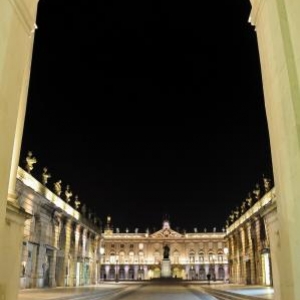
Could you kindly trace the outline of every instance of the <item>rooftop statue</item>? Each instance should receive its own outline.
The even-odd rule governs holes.
[[[66,187],[65,194],[67,203],[69,203],[71,200],[72,195],[73,195],[72,191],[70,189],[70,185],[67,185]]]
[[[246,209],[246,201],[243,201],[242,205],[241,206],[241,214],[245,213]]]
[[[255,188],[253,191],[254,196],[256,201],[258,201],[260,198],[260,194],[261,190],[260,192],[260,187],[258,183],[256,183]]]
[[[59,196],[61,195],[62,189],[61,185],[62,181],[60,180],[54,183],[54,189],[55,193]]]
[[[251,207],[252,206],[252,202],[253,200],[250,192],[249,192],[246,199],[245,200],[247,204],[248,207]]]
[[[78,210],[81,203],[79,200],[78,195],[76,195],[75,198],[75,203],[74,201],[75,205],[75,208]]]
[[[31,151],[29,151],[27,156],[26,159],[26,166],[25,166],[28,173],[32,173],[30,172],[33,170],[33,166],[36,162],[37,164],[37,162],[36,158],[31,155],[33,155]]]
[[[81,208],[81,212],[85,217],[87,210],[86,206],[84,203]]]
[[[263,174],[263,182],[264,188],[266,193],[270,191],[271,187],[271,181],[268,177],[267,179]]]
[[[240,213],[239,208],[240,207],[236,207],[235,211],[234,212],[235,218],[238,219]]]
[[[48,170],[46,166],[45,168],[44,166],[42,176],[42,181],[43,185],[47,186],[46,185],[47,183],[49,178],[51,178],[51,174],[47,172],[49,171]]]

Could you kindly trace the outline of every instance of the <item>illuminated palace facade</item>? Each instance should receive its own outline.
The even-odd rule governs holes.
[[[169,221],[166,218],[163,223],[162,229],[151,234],[149,232],[141,233],[137,232],[133,233],[125,232],[126,233],[113,232],[110,223],[110,217],[108,217],[107,223],[102,237],[101,254],[101,279],[110,280],[147,280],[164,277],[163,270],[163,266],[166,261],[164,257],[164,248],[167,246],[169,250],[169,256],[167,260],[169,263],[170,272],[167,272],[167,277],[178,278],[189,280],[206,280],[209,273],[212,280],[219,280],[223,281],[228,279],[228,271],[227,248],[225,237],[225,232],[181,233],[175,231],[171,229]]]
[[[232,283],[245,284],[273,285],[273,276],[278,271],[278,267],[272,258],[277,255],[274,250],[280,243],[278,232],[277,209],[275,193],[275,188],[268,189],[262,197],[255,200],[253,204],[246,209],[241,209],[239,214],[235,210],[235,216],[222,232],[196,232],[179,232],[172,229],[167,218],[163,221],[161,229],[152,233],[126,230],[122,233],[118,228],[113,229],[109,216],[103,231],[100,226],[100,221],[91,213],[81,207],[80,212],[68,200],[67,195],[71,194],[68,188],[65,192],[67,200],[62,200],[61,196],[49,190],[46,185],[39,182],[28,172],[19,167],[17,175],[16,190],[18,205],[31,216],[26,220],[23,235],[22,250],[20,268],[20,288],[27,288],[65,286],[79,286],[98,283],[102,280],[110,281],[123,280],[148,280],[165,277],[187,280],[198,280],[206,281],[208,273],[211,280],[228,281]],[[167,258],[164,253],[167,246],[168,252]]]
[[[28,172],[19,167],[17,175],[16,190],[18,205],[32,216],[25,221],[23,238],[20,268],[20,285],[22,289],[27,288],[65,286],[79,286],[98,283],[102,280],[147,280],[162,277],[163,250],[166,245],[170,248],[168,260],[169,266],[168,277],[178,278],[189,280],[207,280],[207,274],[211,275],[211,280],[228,280],[227,244],[225,238],[225,232],[180,233],[171,229],[169,222],[165,220],[161,230],[153,233],[126,232],[122,233],[112,229],[110,217],[107,218],[107,222],[104,233],[101,229],[99,220],[90,213],[74,208],[69,201],[64,200],[45,185],[37,180]]]

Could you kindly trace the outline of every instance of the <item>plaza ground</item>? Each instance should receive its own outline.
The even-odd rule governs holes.
[[[125,291],[127,292],[142,285],[151,285],[153,283],[149,282],[119,282],[103,283],[89,286],[72,288],[54,288],[30,289],[20,290],[18,300],[57,300],[80,299],[84,300],[97,299],[110,299]],[[191,287],[195,290],[199,289],[203,289],[207,292],[212,291],[220,291],[225,292],[229,295],[240,297],[239,299],[259,300],[274,299],[274,290],[272,287],[229,284],[205,284],[193,281],[181,281],[179,284],[187,285]]]

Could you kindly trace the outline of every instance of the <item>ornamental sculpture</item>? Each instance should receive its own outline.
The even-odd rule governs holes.
[[[31,151],[29,151],[27,156],[26,159],[26,165],[25,167],[28,173],[32,173],[30,172],[33,170],[33,166],[36,162],[37,164],[37,162],[36,158],[31,155],[33,155]]]
[[[72,191],[70,189],[70,185],[67,185],[66,187],[65,194],[67,203],[69,203],[71,200],[72,195],[73,195]]]
[[[80,206],[81,202],[80,203],[79,199],[77,194],[75,197],[75,203],[74,201],[75,205],[75,208],[78,210]]]
[[[47,186],[46,185],[47,183],[49,178],[51,178],[51,174],[47,172],[49,171],[48,170],[46,166],[45,168],[44,166],[42,176],[42,181],[43,185]]]
[[[253,191],[254,197],[256,202],[257,201],[260,199],[260,194],[261,190],[260,192],[260,187],[258,183],[256,183],[255,188]]]
[[[264,188],[266,193],[270,191],[271,187],[271,181],[268,177],[267,179],[263,174],[263,182]]]
[[[54,183],[54,189],[55,193],[59,196],[61,195],[62,189],[61,185],[62,181],[60,180]]]

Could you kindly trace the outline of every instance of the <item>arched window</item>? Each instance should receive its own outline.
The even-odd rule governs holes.
[[[156,250],[154,254],[154,259],[155,263],[159,263],[160,259],[160,254],[158,250]]]
[[[143,264],[144,262],[144,252],[143,251],[139,251],[139,256],[138,260],[139,258],[139,263]]]
[[[125,255],[124,251],[120,251],[119,256],[119,260],[120,264],[124,264],[125,262]]]
[[[174,264],[179,264],[179,254],[178,250],[175,250],[173,253]]]
[[[110,255],[110,262],[111,264],[115,264],[116,262],[116,256],[114,252],[111,252]]]
[[[195,254],[194,250],[191,250],[189,253],[189,262],[191,263],[195,263]]]
[[[129,262],[130,264],[134,263],[134,253],[135,252],[131,251],[129,253]]]
[[[201,252],[199,252],[199,261],[200,263],[204,263],[204,254],[201,250]]]

